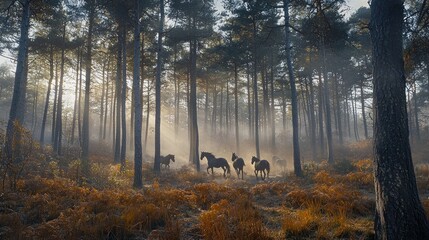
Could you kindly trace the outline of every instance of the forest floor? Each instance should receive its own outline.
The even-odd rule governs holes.
[[[105,154],[97,154],[92,156],[91,179],[86,179],[79,176],[79,161],[63,158],[46,158],[25,175],[25,179],[16,182],[16,187],[7,188],[0,193],[0,239],[247,239],[374,239],[373,218],[375,206],[373,185],[371,149],[368,143],[359,143],[347,147],[343,160],[329,166],[324,162],[319,163],[307,162],[303,165],[304,177],[299,179],[291,173],[272,170],[271,178],[257,181],[249,165],[244,180],[238,180],[233,169],[230,176],[224,179],[219,169],[215,170],[215,177],[204,172],[197,173],[186,166],[177,169],[163,170],[159,176],[151,172],[148,164],[144,166],[144,188],[140,190],[132,189],[132,166],[121,172],[118,165],[111,164],[111,157]],[[429,211],[429,169],[428,165],[418,163],[416,167],[417,182],[424,207]]]

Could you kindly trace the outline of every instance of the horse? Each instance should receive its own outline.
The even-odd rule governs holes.
[[[224,158],[216,158],[212,153],[206,152],[201,152],[201,155],[200,160],[203,160],[204,156],[206,158],[208,162],[207,172],[209,175],[209,169],[211,169],[212,171],[212,175],[214,174],[213,171],[213,168],[222,168],[224,171],[224,176],[226,179],[226,173],[230,174],[230,167],[226,159]]]
[[[252,158],[251,164],[254,164],[255,162],[255,168],[254,172],[257,180],[258,180],[258,172],[260,172],[261,174],[261,179],[264,180],[265,180],[265,177],[269,178],[270,166],[269,162],[266,160],[261,160],[254,156]],[[264,177],[262,177],[262,171],[264,173]],[[267,175],[265,171],[265,170],[267,170]]]
[[[282,167],[282,169],[284,172],[287,164],[286,160],[281,158],[278,156],[273,156],[272,159],[273,163],[275,163],[275,166],[280,167]]]
[[[240,171],[241,173],[241,178],[244,179],[243,174],[243,166],[245,166],[245,164],[243,158],[239,157],[234,153],[232,153],[232,156],[233,166],[236,171],[238,178],[240,178]]]
[[[170,159],[173,162],[175,162],[175,156],[172,154],[168,154],[168,155],[164,157],[165,156],[160,156],[160,163],[161,165],[165,165],[165,168],[168,168],[166,167],[170,168]]]

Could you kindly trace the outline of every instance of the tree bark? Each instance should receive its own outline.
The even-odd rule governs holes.
[[[19,107],[25,107],[25,98],[27,81],[26,74],[27,67],[28,63],[27,59],[28,49],[28,38],[30,23],[30,0],[25,0],[22,4],[22,14],[20,30],[20,37],[19,42],[17,62],[15,74],[14,86],[12,99],[8,123],[6,131],[6,141],[5,146],[6,158],[11,159],[14,155],[15,149],[19,149],[19,143],[17,147],[14,142],[15,138],[19,138],[19,133],[16,128],[23,125],[24,117],[24,109],[19,109]]]
[[[54,149],[58,155],[61,155],[62,139],[62,121],[63,99],[62,101],[63,95],[64,74],[65,52],[65,42],[66,26],[64,22],[63,30],[62,43],[61,56],[60,77],[59,90],[58,94],[57,107],[56,126],[55,130]]]
[[[160,156],[161,144],[161,134],[160,136],[161,128],[161,79],[163,64],[163,60],[162,56],[163,52],[163,48],[164,22],[164,0],[159,0],[160,8],[160,17],[158,34],[157,55],[156,79],[155,86],[155,148],[154,171],[159,174],[160,170],[160,166],[161,162]]]
[[[136,9],[135,14],[136,14],[136,18],[134,30],[134,54],[133,77],[133,87],[134,109],[135,124],[134,131],[134,179],[133,186],[136,188],[142,188],[143,185],[142,180],[142,135],[141,137],[142,129],[142,96],[140,92],[140,28],[140,0],[135,0]]]
[[[83,114],[82,139],[82,159],[83,173],[87,175],[90,173],[89,162],[89,141],[90,137],[89,128],[89,105],[91,76],[92,64],[92,45],[93,31],[95,16],[95,0],[90,0],[89,7],[89,14],[88,18],[89,26],[88,24],[87,46],[87,50],[85,60],[86,64],[85,85],[84,111]]]
[[[126,41],[127,31],[126,26],[124,21],[122,28],[122,38],[120,44],[121,42],[122,52],[122,62],[121,66],[122,70],[122,81],[121,104],[121,119],[122,117],[121,124],[122,125],[121,136],[122,140],[121,145],[121,151],[120,158],[121,166],[121,170],[125,170],[127,145],[127,134],[126,107],[127,84],[126,65],[126,60],[127,62],[126,55],[127,57],[126,50]]]
[[[289,17],[289,0],[283,0],[285,19],[285,42],[286,56],[288,71],[291,93],[292,114],[293,136],[294,161],[294,172],[296,176],[302,176],[302,172],[300,156],[298,120],[298,102],[294,75],[290,49],[291,47],[290,40]]]
[[[235,135],[236,141],[235,140],[236,150],[239,154],[240,150],[240,143],[239,134],[238,107],[238,70],[237,63],[234,63],[234,97],[235,107],[234,111],[235,119]]]
[[[419,198],[410,148],[405,90],[405,80],[403,56],[403,42],[402,38],[403,30],[404,8],[402,0],[371,0],[371,21],[370,28],[373,50],[374,120],[374,150],[375,154],[374,161],[374,174],[376,198],[375,231],[376,239],[429,239],[429,227],[427,219]]]
[[[46,96],[44,110],[42,119],[41,132],[40,141],[42,145],[44,144],[45,132],[47,117],[47,115],[49,107],[49,102],[51,89],[52,81],[54,77],[54,64],[53,51],[53,47],[51,44],[50,48],[49,57],[49,70],[50,74]]]

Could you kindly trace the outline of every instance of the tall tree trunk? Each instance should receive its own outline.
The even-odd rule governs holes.
[[[259,131],[259,111],[258,92],[257,75],[258,71],[257,66],[257,55],[256,36],[257,32],[256,23],[254,19],[253,21],[253,29],[252,40],[253,50],[252,48],[253,62],[254,66],[253,67],[253,90],[254,112],[254,121],[255,147],[257,158],[260,158],[260,152]]]
[[[309,106],[311,126],[311,141],[312,155],[313,161],[316,161],[317,156],[316,137],[316,119],[314,105],[314,91],[312,75],[311,72],[309,76],[308,75],[310,93],[309,94],[310,99],[309,100]]]
[[[414,109],[416,133],[417,140],[420,140],[420,134],[419,119],[418,114],[419,110],[417,102],[416,84],[415,82],[413,85],[413,91]]]
[[[250,82],[250,70],[249,63],[246,64],[246,69],[247,85],[246,83],[247,91],[247,99],[248,121],[248,134],[250,139],[251,139],[253,135],[252,132],[253,134],[252,128],[253,130],[252,123],[252,104]]]
[[[217,93],[217,87],[215,83],[213,93],[213,108],[211,122],[212,122],[211,127],[212,136],[215,137],[216,137],[217,127]]]
[[[371,0],[371,23],[370,28],[373,50],[374,120],[374,142],[375,160],[374,173],[376,200],[375,229],[376,239],[429,239],[429,227],[427,219],[419,198],[410,148],[405,91],[405,80],[403,56],[403,43],[402,38],[403,30],[404,8],[402,0]]]
[[[51,138],[51,142],[53,146],[55,143],[55,136],[57,124],[56,123],[57,113],[58,93],[58,62],[56,58],[55,60],[55,77],[54,94],[54,98],[52,118],[52,123]]]
[[[44,110],[42,119],[41,132],[40,140],[41,144],[44,144],[45,132],[46,123],[47,119],[47,112],[48,114],[50,96],[52,81],[54,77],[54,64],[53,51],[53,47],[51,44],[50,48],[49,57],[49,70],[50,74],[46,96]]]
[[[337,127],[339,139],[339,144],[342,145],[343,145],[343,132],[342,128],[341,107],[340,92],[339,85],[339,81],[336,75],[335,76],[335,93],[336,105],[337,123]]]
[[[361,104],[362,108],[362,115],[364,130],[365,139],[368,139],[368,130],[366,117],[365,104],[364,87],[364,82],[365,81],[361,80],[360,85]]]
[[[140,0],[135,0],[136,11],[135,12],[136,16],[134,17],[136,18],[134,30],[134,54],[133,77],[133,89],[135,126],[134,129],[134,179],[133,186],[136,188],[142,188],[143,185],[142,180],[142,135],[141,137],[142,129],[142,98],[140,84]]]
[[[196,69],[197,45],[197,40],[190,40],[190,100],[189,98],[190,106],[189,110],[190,112],[190,120],[189,118],[191,128],[190,137],[191,141],[190,142],[190,161],[194,163],[197,171],[200,172],[199,149],[199,140],[197,110],[197,102]],[[194,24],[194,29],[195,27],[195,21]]]
[[[293,136],[294,161],[294,173],[298,176],[302,176],[301,162],[300,157],[299,139],[298,118],[298,102],[293,69],[290,50],[291,46],[290,41],[289,16],[289,0],[283,0],[284,7],[285,21],[285,44],[286,56],[288,71],[291,93],[292,114]]]
[[[105,95],[106,77],[105,79],[106,71],[106,61],[103,62],[102,73],[102,92],[100,104],[100,110],[99,129],[99,142],[101,142],[103,137],[103,129],[104,111],[104,101]]]
[[[123,58],[122,50],[123,50],[121,45],[122,39],[122,32],[120,28],[118,28],[118,37],[117,56],[116,69],[117,67],[116,76],[116,107],[115,111],[116,115],[115,120],[115,131],[116,129],[115,136],[115,141],[114,162],[116,163],[120,163],[121,159],[121,96],[122,92],[121,90],[122,66],[121,68],[122,62],[122,56]]]
[[[90,170],[89,165],[89,140],[90,136],[89,129],[89,105],[91,76],[92,64],[92,39],[95,16],[95,0],[90,0],[89,7],[89,13],[88,20],[89,24],[88,27],[87,44],[87,48],[85,60],[86,64],[85,85],[84,111],[83,114],[82,139],[82,159],[83,173],[88,175]]]
[[[281,84],[282,100],[282,117],[283,133],[286,133],[287,124],[287,120],[286,118],[287,114],[286,97],[286,90],[285,86],[286,84],[286,80],[283,80],[285,81]]]
[[[105,97],[104,104],[105,102],[104,108],[104,112],[103,129],[103,140],[107,139],[106,138],[107,119],[108,113],[108,108],[109,90],[109,84],[110,76],[109,78],[110,68],[110,57],[109,57],[107,69],[107,77],[105,91]]]
[[[145,153],[147,152],[148,134],[149,130],[150,112],[150,83],[148,79],[147,89],[146,104],[146,111],[145,134],[144,139],[143,152]]]
[[[66,26],[64,22],[63,31],[62,41],[61,57],[60,78],[59,90],[58,97],[57,109],[56,124],[55,132],[54,149],[58,155],[61,155],[62,139],[62,127],[63,103],[62,99],[63,95],[64,73],[65,55],[65,42]]]
[[[271,115],[271,123],[270,121],[271,129],[271,146],[274,151],[276,150],[276,116],[274,102],[274,67],[273,52],[271,49],[271,55],[270,60],[271,58],[270,69],[270,94],[271,106],[270,111]]]
[[[126,153],[127,147],[126,149],[127,141],[127,129],[126,124],[127,126],[126,115],[126,105],[127,81],[126,76],[127,78],[126,71],[126,55],[127,57],[126,50],[126,37],[127,33],[125,23],[124,21],[122,28],[122,38],[120,43],[122,48],[122,62],[121,66],[122,70],[122,81],[121,104],[121,118],[122,118],[121,122],[122,128],[121,132],[122,136],[120,160],[121,164],[121,170],[125,170],[126,158]]]
[[[79,78],[79,83],[78,110],[78,121],[77,119],[78,125],[78,138],[79,146],[82,147],[82,113],[81,115],[82,109],[82,104],[81,106],[82,98],[82,83],[83,61],[83,50],[81,50],[80,59],[80,63],[79,70],[80,68]]]
[[[155,90],[155,152],[154,167],[154,171],[158,173],[160,172],[160,167],[161,161],[160,157],[161,143],[161,134],[160,136],[161,128],[161,77],[163,64],[163,60],[162,56],[163,52],[163,48],[164,22],[164,0],[159,0],[160,8],[160,18],[158,34],[157,57],[156,75]]]
[[[238,109],[238,70],[237,63],[234,63],[234,97],[235,107],[234,111],[235,119],[235,132],[236,144],[235,144],[237,153],[238,152],[240,152],[240,145],[239,134]]]
[[[327,71],[326,66],[326,62],[325,64],[326,59],[324,43],[322,40],[322,50],[324,58],[323,61],[324,62],[323,71],[324,84],[323,86],[324,92],[325,114],[325,120],[327,141],[328,153],[328,159],[327,159],[329,164],[333,164],[334,162],[333,141],[332,137],[331,116],[331,110],[329,94],[329,84]]]
[[[80,46],[77,51],[77,55],[76,74],[75,93],[75,97],[72,120],[71,137],[71,141],[70,141],[73,146],[75,139],[75,137],[76,119],[78,103],[78,99],[79,81],[79,70],[80,58],[79,60],[80,54]]]
[[[323,107],[324,102],[323,91],[323,85],[321,73],[320,69],[319,68],[318,75],[318,80],[319,84],[318,89],[318,120],[319,130],[320,152],[323,157],[325,154],[325,138],[324,134],[323,117],[324,112]]]

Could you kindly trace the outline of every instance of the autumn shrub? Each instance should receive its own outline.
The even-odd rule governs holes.
[[[196,204],[203,209],[208,209],[211,205],[220,201],[224,199],[229,201],[234,199],[241,195],[249,197],[249,193],[241,189],[235,189],[228,187],[224,185],[213,183],[200,183],[202,184],[197,184],[193,186],[192,190],[196,197]]]
[[[47,162],[46,157],[39,144],[39,143],[32,138],[31,132],[26,129],[18,123],[14,123],[15,132],[12,138],[11,148],[8,154],[5,147],[0,147],[0,174],[1,186],[3,191],[10,190],[15,190],[18,181],[21,179],[30,175],[45,175]],[[2,129],[0,132],[0,145],[5,146],[6,142],[5,133]]]
[[[224,199],[212,205],[209,210],[203,212],[200,216],[200,225],[201,231],[205,239],[235,239],[239,240],[241,239],[245,240],[252,239],[271,239],[267,230],[264,225],[261,217],[249,199],[241,196],[232,201]]]
[[[311,239],[315,238],[320,239],[365,239],[372,238],[373,234],[373,224],[372,219],[364,218],[356,218],[350,217],[344,209],[337,209],[334,211],[327,212],[324,205],[317,201],[310,201],[304,208],[294,209],[285,208],[283,211],[283,217],[282,228],[287,238],[302,238]]]
[[[262,195],[266,194],[271,195],[283,195],[287,193],[293,189],[293,188],[290,184],[282,182],[276,182],[274,183],[263,183],[257,184],[250,189],[250,192],[254,195]]]

